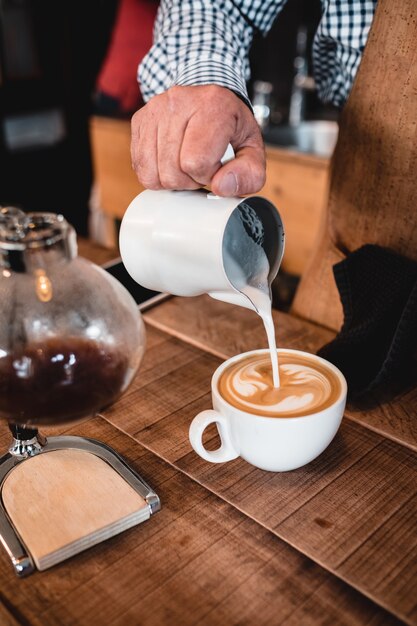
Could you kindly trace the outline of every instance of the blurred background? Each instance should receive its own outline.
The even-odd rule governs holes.
[[[0,110],[1,124],[0,147],[1,168],[0,181],[0,204],[12,204],[28,210],[47,210],[64,213],[80,234],[87,235],[89,202],[93,174],[92,169],[88,122],[92,109],[92,96],[97,75],[107,48],[116,12],[116,0],[96,0],[67,2],[19,0],[1,0],[0,27]]]
[[[309,120],[337,120],[338,110],[330,105],[323,105],[317,97],[314,82],[311,52],[314,36],[321,18],[321,0],[288,0],[266,37],[258,36],[254,39],[250,55],[252,76],[248,86],[251,99],[256,102],[256,97],[263,88],[269,90],[270,115],[266,112],[267,119],[273,125],[284,125],[290,122],[290,114],[295,115],[297,92],[301,90],[301,118]]]
[[[143,104],[136,81],[136,67],[151,45],[153,21],[158,7],[157,0],[93,0],[64,3],[48,0],[0,0],[0,205],[12,204],[25,210],[61,212],[73,225],[79,234],[116,250],[118,226],[125,209],[141,188],[130,166],[130,117]],[[327,188],[328,163],[337,137],[338,110],[321,105],[316,95],[311,62],[312,41],[320,18],[321,0],[289,0],[267,37],[255,36],[250,57],[252,76],[248,86],[256,118],[262,129],[267,147],[267,182],[263,192],[280,208],[290,236],[284,267],[290,276],[299,276],[308,258],[318,226]]]

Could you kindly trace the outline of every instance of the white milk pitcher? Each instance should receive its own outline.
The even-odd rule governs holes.
[[[121,223],[119,244],[121,257],[128,272],[136,282],[149,289],[181,296],[194,296],[207,293],[214,298],[259,311],[251,296],[254,289],[270,290],[270,286],[278,271],[284,251],[284,229],[279,213],[272,203],[260,196],[227,198],[217,196],[204,189],[189,191],[145,190],[133,199],[126,212]],[[230,144],[221,162],[229,161],[234,155]]]

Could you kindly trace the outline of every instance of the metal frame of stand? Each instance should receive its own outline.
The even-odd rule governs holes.
[[[88,438],[73,436],[57,436],[46,439],[35,430],[31,430],[27,433],[33,436],[27,439],[14,438],[13,443],[7,454],[0,458],[0,494],[4,482],[9,473],[18,465],[36,455],[59,450],[70,449],[88,452],[100,458],[106,462],[147,502],[151,515],[160,509],[160,501],[158,496],[142,478],[133,470],[127,464],[120,455],[104,443]],[[11,559],[16,574],[21,578],[34,572],[36,568],[31,556],[15,529],[4,507],[2,499],[0,497],[0,541]]]

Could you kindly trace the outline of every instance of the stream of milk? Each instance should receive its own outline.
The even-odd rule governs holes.
[[[274,323],[273,323],[271,298],[269,294],[269,285],[267,284],[268,289],[267,293],[263,290],[248,286],[242,289],[243,293],[248,296],[256,308],[258,313],[262,320],[265,328],[270,354],[274,387],[280,387],[278,357],[276,342]]]
[[[233,286],[250,299],[254,308],[261,318],[265,327],[270,354],[274,387],[280,387],[279,375],[278,358],[276,345],[275,332],[272,315],[272,302],[269,282],[270,266],[265,251],[262,246],[264,234],[263,229],[263,224],[253,209],[245,203],[241,203],[238,208],[230,217],[223,244],[223,251],[224,265],[229,279]]]

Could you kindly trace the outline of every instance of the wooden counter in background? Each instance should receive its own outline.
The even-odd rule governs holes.
[[[143,190],[131,166],[130,149],[130,121],[97,116],[92,116],[90,120],[90,138],[92,154],[94,177],[94,185],[91,208],[93,216],[91,230],[91,238],[110,247],[117,247],[117,234],[116,221],[121,219],[132,199]]]
[[[118,248],[111,248],[103,246],[88,239],[79,236],[77,237],[78,251],[79,255],[99,265],[103,265],[108,262],[113,260],[119,256]]]
[[[329,179],[329,160],[322,157],[310,155],[273,146],[266,146],[267,166],[267,176],[266,183],[260,193],[272,202],[278,208],[284,224],[286,236],[286,247],[282,265],[283,270],[291,274],[302,275],[312,253],[326,205]]]

